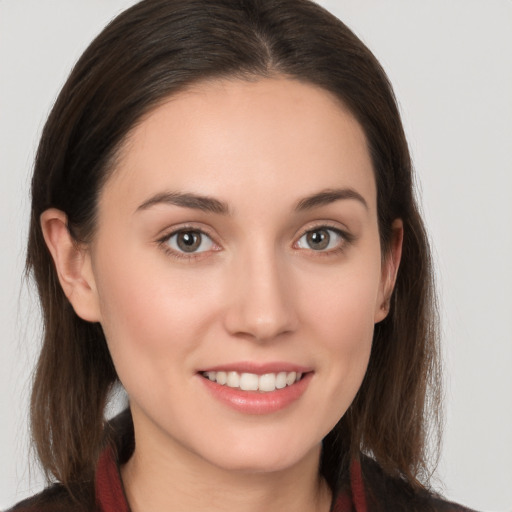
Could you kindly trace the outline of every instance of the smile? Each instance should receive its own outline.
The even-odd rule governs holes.
[[[274,413],[288,409],[304,395],[313,379],[314,372],[311,368],[303,367],[286,368],[287,364],[275,363],[262,366],[247,364],[237,364],[239,369],[218,367],[197,372],[201,382],[208,393],[221,403],[240,413],[258,415]]]
[[[202,372],[202,376],[220,385],[239,389],[243,391],[247,391],[272,392],[292,385],[302,379],[302,373],[293,371],[289,372],[268,373],[261,375],[246,372],[242,373],[234,371],[208,371]]]

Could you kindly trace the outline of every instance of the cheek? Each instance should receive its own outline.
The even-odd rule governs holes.
[[[137,365],[139,375],[143,370],[145,363],[155,365],[159,368],[167,368],[179,358],[183,359],[195,349],[209,324],[209,319],[215,317],[215,287],[212,282],[216,278],[210,275],[210,286],[204,286],[204,279],[200,273],[189,270],[169,271],[170,266],[161,255],[150,258],[142,251],[134,251],[130,255],[127,251],[118,259],[112,256],[103,258],[95,271],[98,277],[97,284],[103,328],[113,359],[120,376],[123,372],[121,366],[129,370],[131,366]]]
[[[368,262],[362,261],[360,265],[343,268],[329,272],[324,275],[318,275],[312,280],[305,276],[300,294],[303,314],[310,318],[310,322],[323,331],[323,339],[328,340],[333,344],[333,348],[357,349],[363,340],[371,339],[373,333],[375,309],[378,302],[380,286],[380,262],[376,258]]]
[[[312,339],[316,339],[315,354],[327,377],[325,389],[325,401],[317,405],[320,413],[330,417],[332,427],[346,411],[352,402],[361,384],[366,372],[371,351],[374,329],[374,315],[379,289],[380,264],[377,258],[375,263],[366,265],[360,270],[356,269],[349,272],[334,273],[323,282],[323,286],[316,287],[317,293],[309,295],[309,301],[303,296],[303,310],[309,318]]]
[[[330,355],[328,363],[331,368],[331,374],[335,380],[343,380],[343,385],[349,394],[355,394],[365,374],[371,349],[374,329],[373,315],[374,309],[374,293],[365,293],[360,286],[353,288],[346,287],[346,293],[333,295],[326,303],[322,309],[317,308],[318,327],[322,330],[319,337],[324,340],[324,347]]]

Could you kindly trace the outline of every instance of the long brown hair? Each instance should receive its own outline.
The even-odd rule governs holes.
[[[70,487],[93,480],[95,463],[104,443],[104,412],[109,392],[118,379],[100,325],[82,321],[75,313],[61,290],[53,262],[44,242],[39,220],[42,211],[54,206],[67,214],[70,233],[79,241],[89,241],[94,233],[98,193],[115,165],[116,154],[128,134],[144,115],[172,94],[200,81],[226,77],[249,79],[281,75],[320,86],[338,97],[359,121],[366,135],[376,178],[379,230],[384,255],[389,246],[393,219],[402,218],[404,226],[403,256],[387,319],[376,325],[369,366],[363,384],[350,408],[324,440],[320,470],[335,492],[345,481],[349,461],[363,452],[374,458],[387,474],[402,477],[415,489],[428,483],[427,443],[439,430],[440,388],[436,313],[430,254],[427,238],[414,196],[411,160],[393,91],[382,68],[370,51],[340,20],[309,0],[144,0],[121,14],[94,40],[77,63],[60,94],[45,125],[37,154],[32,184],[32,204],[27,266],[38,286],[44,321],[44,339],[34,381],[31,407],[32,435],[46,475]]]

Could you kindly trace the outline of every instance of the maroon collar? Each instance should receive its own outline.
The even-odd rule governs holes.
[[[98,512],[131,512],[126,498],[123,486],[120,472],[120,468],[114,453],[114,449],[111,446],[104,450],[99,459],[96,474],[96,500],[98,508]]]

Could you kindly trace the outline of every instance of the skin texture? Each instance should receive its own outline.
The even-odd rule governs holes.
[[[136,451],[121,473],[133,512],[159,510],[329,510],[329,493],[317,475],[321,441],[349,407],[363,379],[370,353],[374,324],[384,318],[400,258],[401,224],[396,220],[391,253],[382,257],[378,234],[375,181],[363,131],[347,110],[330,94],[314,86],[279,77],[251,82],[227,80],[198,85],[173,97],[150,113],[129,135],[117,167],[100,194],[97,230],[89,247],[78,247],[69,239],[63,212],[48,210],[42,215],[42,226],[63,287],[78,315],[87,320],[101,322],[117,372],[129,395],[135,425]],[[200,370],[241,362],[261,364],[283,362],[308,368],[310,380],[303,394],[289,406],[268,414],[246,414],[218,400],[207,390]],[[221,201],[228,211],[219,213],[152,200],[167,193],[196,194]],[[313,194],[340,189],[354,191],[363,199],[343,198],[297,211],[297,204]],[[180,253],[174,234],[179,229],[205,233],[196,253]],[[311,248],[305,233],[331,235],[328,249]]]

